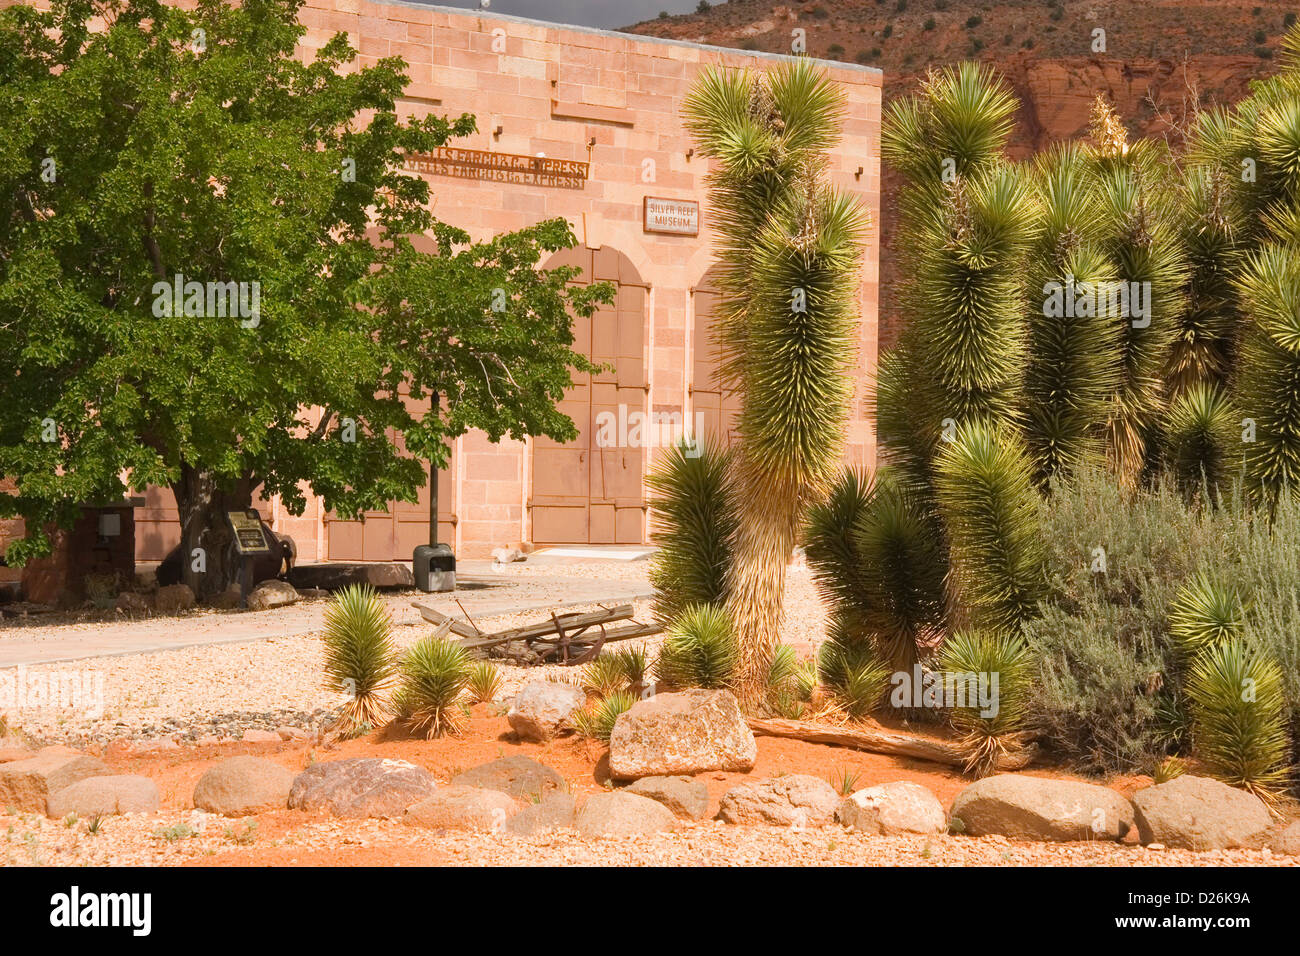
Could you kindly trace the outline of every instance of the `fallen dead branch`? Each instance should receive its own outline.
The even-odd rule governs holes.
[[[748,725],[756,735],[780,737],[834,746],[840,746],[881,754],[925,760],[962,769],[966,765],[967,755],[955,745],[931,738],[918,737],[886,730],[867,727],[832,726],[779,718],[747,718]],[[1032,760],[1033,748],[1024,748],[1003,755],[996,766],[999,771],[1021,770]]]

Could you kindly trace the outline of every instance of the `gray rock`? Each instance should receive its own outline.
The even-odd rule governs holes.
[[[1000,835],[1016,839],[1063,842],[1089,840],[1121,840],[1134,827],[1134,810],[1128,800],[1112,789],[1079,781],[1044,778],[1015,774],[999,774],[978,781],[959,793],[952,804],[950,816],[962,820],[963,832],[973,836]]]
[[[575,712],[586,705],[586,694],[580,687],[555,681],[535,680],[527,684],[516,697],[507,714],[507,718],[512,728],[523,740],[542,742],[548,740],[563,728]]]
[[[50,795],[89,777],[111,775],[112,771],[100,760],[62,746],[53,746],[42,749],[29,758],[0,763],[0,807],[12,807],[18,811],[44,813]]]
[[[647,835],[674,830],[679,826],[678,820],[665,806],[651,799],[623,791],[613,791],[592,794],[577,815],[576,830],[587,838],[622,838]]]
[[[430,796],[408,807],[402,819],[405,825],[436,829],[484,830],[502,833],[508,821],[519,809],[518,803],[501,791],[453,784],[439,789]]]
[[[708,771],[749,771],[757,759],[756,743],[733,695],[728,692],[695,689],[676,693],[662,693],[639,701],[617,719],[610,739],[610,772],[615,779],[628,780],[649,776],[692,774]]]
[[[159,587],[154,599],[154,609],[159,614],[174,614],[193,607],[195,603],[195,595],[192,589],[183,583]]]
[[[565,781],[555,770],[525,756],[512,756],[499,759],[470,769],[459,774],[452,779],[451,784],[502,791],[517,799],[526,801],[544,798],[552,793],[566,789]]]
[[[1167,847],[1200,850],[1263,847],[1268,842],[1271,817],[1264,803],[1251,794],[1210,778],[1182,775],[1168,782],[1138,791],[1132,799],[1141,843],[1160,843]]]
[[[531,836],[545,830],[563,828],[573,829],[576,822],[576,808],[572,795],[566,792],[556,792],[538,802],[527,805],[510,819],[506,828],[516,835]]]
[[[769,824],[802,828],[827,825],[833,821],[840,798],[826,780],[809,775],[791,774],[736,786],[725,793],[720,802],[719,818],[730,824]]]
[[[51,818],[62,819],[73,813],[81,819],[127,813],[150,813],[159,810],[160,799],[158,788],[152,779],[137,775],[108,775],[87,778],[58,791],[47,798],[47,813]]]
[[[336,816],[354,818],[394,818],[402,816],[406,808],[433,794],[436,789],[436,781],[425,769],[401,760],[373,758],[351,758],[314,764],[298,775],[293,781],[287,804],[292,809],[312,810],[323,809]]]
[[[894,835],[909,833],[924,834],[939,834],[947,831],[947,816],[941,803],[927,788],[911,782],[899,781],[862,789],[842,801],[836,811],[836,820],[845,826],[871,834]]]
[[[293,586],[287,582],[275,579],[262,581],[248,596],[248,610],[257,611],[292,605],[300,600],[300,596]]]
[[[302,589],[312,588],[333,591],[342,589],[353,584],[367,584],[377,589],[414,589],[414,579],[412,569],[401,563],[345,563],[329,562],[325,563],[295,565],[288,573],[288,579],[295,588]]]
[[[654,776],[639,778],[623,790],[650,798],[664,805],[676,816],[683,819],[700,820],[707,815],[709,800],[708,791],[705,783],[686,776]]]
[[[150,608],[150,602],[146,596],[132,591],[124,591],[118,594],[115,603],[116,609],[125,613],[138,614],[146,613]]]
[[[193,801],[196,808],[227,816],[244,816],[269,810],[285,808],[294,778],[290,771],[271,761],[258,757],[244,755],[223,760],[206,771],[199,780],[194,790]]]

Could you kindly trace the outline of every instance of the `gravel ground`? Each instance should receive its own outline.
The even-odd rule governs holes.
[[[1025,843],[998,837],[874,837],[836,827],[802,831],[766,826],[731,826],[716,822],[690,825],[675,833],[623,840],[587,840],[568,830],[550,831],[528,839],[505,834],[421,830],[390,821],[312,821],[260,833],[258,827],[197,811],[104,818],[95,834],[89,833],[87,821],[54,821],[32,814],[0,817],[0,865],[37,866],[100,865],[271,864],[529,866],[533,865],[920,866],[1261,866],[1298,866],[1298,859],[1262,851],[1233,850],[1202,853],[1101,843]]]

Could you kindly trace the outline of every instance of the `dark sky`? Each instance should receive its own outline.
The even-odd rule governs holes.
[[[611,29],[628,26],[657,16],[660,10],[675,14],[693,11],[699,0],[490,0],[490,12],[512,15],[559,23]],[[481,0],[440,0],[435,5],[473,9],[479,7]]]

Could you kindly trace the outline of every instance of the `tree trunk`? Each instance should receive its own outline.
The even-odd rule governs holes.
[[[251,507],[252,491],[255,485],[250,476],[241,479],[233,490],[228,491],[218,488],[211,474],[183,463],[180,479],[172,485],[178,508],[181,525],[181,581],[192,589],[197,600],[204,601],[222,593],[239,580],[240,564],[232,530],[226,517],[226,511],[243,511]]]

